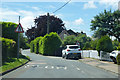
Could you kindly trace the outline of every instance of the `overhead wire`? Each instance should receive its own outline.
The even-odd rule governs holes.
[[[66,6],[71,0],[70,0],[67,2],[62,6],[53,12],[54,13]]]

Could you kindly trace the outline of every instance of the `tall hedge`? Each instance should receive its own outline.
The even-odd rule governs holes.
[[[3,62],[7,60],[8,57],[13,57],[17,56],[17,53],[13,53],[15,49],[15,46],[16,42],[11,39],[4,38],[0,38],[0,42],[2,42],[2,60]]]
[[[43,42],[43,37],[41,37],[41,39],[39,41],[39,53],[42,54],[43,54],[43,44],[42,46]]]
[[[44,55],[54,55],[55,51],[59,48],[61,47],[59,46],[63,43],[62,42],[60,38],[57,33],[51,32],[50,34],[46,34],[43,38],[42,41],[39,42],[42,42],[38,44],[41,44],[40,49],[41,47],[40,53],[42,53]]]
[[[39,52],[39,40],[43,37],[36,37],[38,38],[34,39],[34,52],[38,54]]]
[[[17,43],[13,46],[15,46],[13,51],[11,52],[14,53],[14,57],[17,57],[17,47],[18,43],[17,45],[18,37],[18,33],[15,32],[15,30],[18,24],[11,22],[0,22],[1,25],[2,23],[2,37],[9,39],[11,39],[15,41]]]
[[[102,36],[100,40],[99,38],[96,48],[100,56],[100,51],[111,52],[113,51],[113,47],[111,39],[107,36]]]
[[[34,41],[33,39],[30,43],[30,52],[33,53],[34,51]]]

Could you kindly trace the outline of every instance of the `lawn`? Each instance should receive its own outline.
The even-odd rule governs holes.
[[[19,66],[27,62],[28,60],[29,62],[29,57],[27,56],[28,57],[21,55],[19,59],[15,58],[8,58],[8,60],[2,64],[2,66],[0,68],[0,73],[1,73],[14,68]]]

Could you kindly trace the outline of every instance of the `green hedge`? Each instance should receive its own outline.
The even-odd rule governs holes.
[[[34,40],[30,42],[30,52],[33,53],[34,51]]]
[[[120,66],[120,54],[118,54],[116,58],[118,66],[119,64]]]
[[[2,41],[2,60],[3,62],[7,60],[7,58],[12,57],[16,57],[17,55],[17,53],[14,53],[14,50],[17,48],[15,46],[16,42],[11,39],[4,38],[0,38],[0,41]]]
[[[37,55],[39,52],[39,42],[42,37],[36,37],[38,38],[34,39],[34,51]]]
[[[32,52],[39,53],[45,55],[54,55],[56,50],[60,48],[60,46],[62,43],[61,39],[60,38],[57,33],[52,32],[49,34],[47,34],[43,37],[38,37],[32,41],[31,40],[30,47],[30,51]]]
[[[15,30],[18,24],[11,22],[0,22],[1,25],[2,23],[2,37],[10,39],[13,39],[17,44],[18,37],[18,33],[15,32]]]
[[[43,49],[39,50],[42,51],[39,53],[42,53],[44,55],[54,55],[55,51],[59,48],[61,47],[59,46],[63,43],[62,42],[60,38],[57,33],[51,32],[50,34],[46,34],[43,38],[41,42],[43,42],[39,44],[43,44],[39,47]]]
[[[14,46],[14,50],[11,52],[14,53],[13,57],[17,57],[17,53],[16,55],[17,51],[17,47],[18,43],[17,45],[18,37],[18,33],[15,32],[15,30],[18,24],[11,22],[0,22],[0,25],[2,25],[2,37],[9,39],[11,39],[15,41],[16,43]]]
[[[39,41],[39,53],[42,54],[43,54],[43,44],[42,46],[43,42],[42,44],[43,40],[43,37],[41,37],[41,39]]]

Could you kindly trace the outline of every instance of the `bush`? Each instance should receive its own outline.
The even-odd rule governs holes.
[[[34,40],[30,42],[30,52],[33,53],[34,51]]]
[[[0,38],[0,41],[2,41],[2,60],[3,62],[7,60],[7,58],[12,57],[16,57],[17,55],[17,53],[14,53],[15,47],[16,42],[11,39],[4,38]]]
[[[38,54],[39,52],[39,40],[43,37],[36,37],[38,38],[34,39],[34,52]]]
[[[118,54],[116,58],[118,66],[119,64],[120,66],[120,54]]]
[[[62,43],[60,38],[57,33],[51,32],[50,34],[46,34],[43,38],[42,41],[39,41],[39,44],[41,44],[40,47],[42,49],[39,50],[41,54],[46,55],[54,55],[55,51],[59,48],[60,48],[60,46]]]
[[[109,52],[109,53],[113,51],[113,47],[111,39],[107,36],[102,36],[100,40],[99,38],[96,48],[99,54],[100,57],[100,51],[102,51]]]

